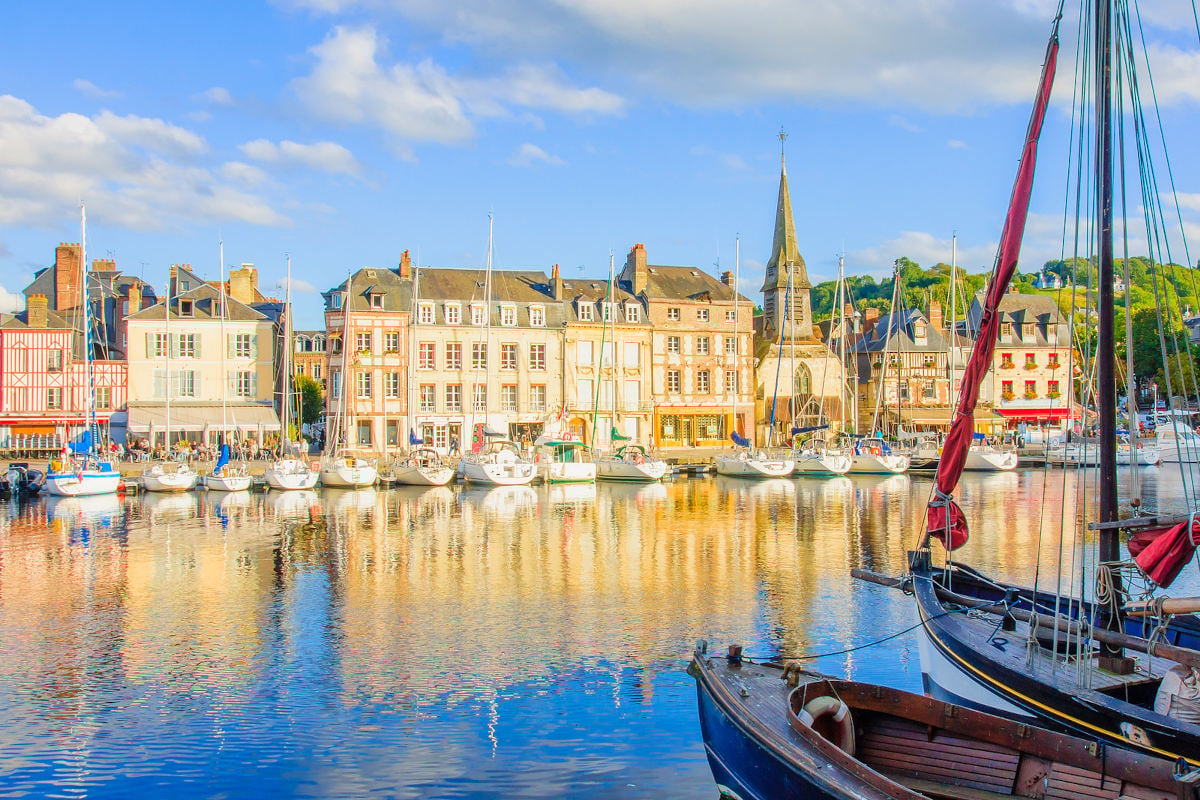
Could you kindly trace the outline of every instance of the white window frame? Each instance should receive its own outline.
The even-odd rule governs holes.
[[[486,384],[481,384],[477,383],[473,384],[472,395],[472,409],[476,412],[483,412],[487,410],[487,388]]]
[[[436,384],[421,384],[418,389],[418,411],[424,413],[432,413],[436,411]]]
[[[681,394],[682,380],[681,370],[673,369],[666,372],[666,390],[668,394]]]
[[[486,342],[472,342],[472,361],[471,368],[474,370],[486,370],[488,363],[488,347]]]
[[[517,310],[515,305],[509,304],[504,304],[500,306],[500,322],[501,326],[510,327],[516,326],[517,322]]]
[[[705,308],[697,308],[697,320],[700,322],[707,322],[710,320],[710,316],[709,309]]]
[[[530,406],[529,410],[532,412],[543,412],[546,410],[547,390],[546,384],[531,384],[529,388],[530,392]]]
[[[236,333],[234,336],[234,358],[252,358],[252,334],[246,333]]]
[[[519,386],[516,384],[502,384],[501,389],[500,401],[501,403],[501,410],[505,412],[517,412],[519,409]]]
[[[698,336],[696,339],[696,351],[697,355],[710,355],[710,337],[706,336]]]
[[[426,301],[422,301],[418,303],[418,324],[434,324],[435,320],[434,313],[434,303]]]
[[[385,374],[385,397],[392,399],[400,398],[400,373],[397,371],[390,371]]]
[[[545,311],[545,307],[541,305],[531,305],[529,308],[529,319],[531,327],[544,327],[546,323]]]
[[[447,342],[445,349],[445,370],[461,370],[463,362],[463,348],[461,342]]]
[[[356,397],[360,399],[368,399],[372,397],[372,374],[368,371],[359,371],[356,376]]]
[[[668,335],[666,338],[666,352],[670,354],[678,354],[682,352],[682,337],[678,335]]]
[[[436,370],[436,342],[427,341],[418,343],[417,362],[417,370]]]
[[[501,357],[500,370],[517,370],[519,357],[519,346],[515,343],[501,343]]]
[[[462,384],[452,384],[445,385],[445,408],[446,412],[462,412]]]
[[[249,398],[253,396],[253,372],[248,370],[240,370],[235,373],[235,393],[236,397]]]
[[[444,307],[444,315],[445,323],[449,325],[457,325],[461,324],[462,314],[462,308],[460,304],[456,303],[447,303]]]
[[[546,367],[546,363],[547,347],[545,343],[531,343],[529,351],[529,370],[545,371]]]
[[[641,307],[636,304],[630,303],[626,305],[625,311],[626,321],[630,323],[640,323],[641,319]]]
[[[593,321],[594,318],[593,307],[590,302],[581,301],[578,305],[578,312],[579,320],[588,322]]]
[[[667,312],[667,321],[681,321],[681,309],[678,307],[668,307]]]
[[[487,308],[486,304],[480,303],[472,303],[470,307],[471,309],[471,324],[475,326],[485,326],[487,323]]]

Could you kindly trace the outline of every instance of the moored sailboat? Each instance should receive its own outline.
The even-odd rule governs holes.
[[[290,453],[285,448],[274,461],[265,469],[263,477],[267,486],[272,489],[291,491],[312,489],[320,478],[316,462],[309,464],[303,460],[304,453]],[[290,291],[291,287],[290,255],[286,261],[285,316],[283,354],[283,383],[281,409],[281,439],[286,442],[290,439],[290,421],[293,410],[293,403],[297,402],[294,378],[291,371],[292,348]]]
[[[226,441],[222,441],[218,451],[218,458],[211,471],[200,478],[200,484],[211,491],[240,492],[248,490],[251,485],[251,478],[244,462],[231,463],[232,450]],[[226,340],[225,323],[228,311],[227,304],[222,242],[219,247],[220,315],[220,340],[224,346]],[[228,384],[223,381],[221,395],[222,423],[221,436],[223,440],[228,434],[228,408],[227,404]],[[221,374],[225,375],[225,346],[221,350]]]

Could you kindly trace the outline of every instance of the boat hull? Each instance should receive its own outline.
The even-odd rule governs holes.
[[[793,456],[795,474],[815,475],[820,476],[843,475],[850,471],[852,464],[852,460],[850,456],[844,454],[814,453],[800,453]]]
[[[460,466],[462,477],[467,482],[481,485],[504,486],[526,485],[532,482],[537,473],[535,465],[531,462],[523,461],[501,462],[481,462],[464,458]]]
[[[196,486],[198,476],[187,467],[172,471],[161,470],[156,467],[146,471],[141,477],[141,486],[143,490],[154,492],[184,492],[192,490]]]
[[[972,471],[1007,471],[1015,469],[1018,463],[1018,454],[1014,451],[1007,451],[995,450],[989,451],[972,448],[968,451],[963,470]]]
[[[320,472],[320,479],[323,486],[337,488],[360,488],[374,485],[378,477],[376,467],[369,465],[356,466],[339,464],[323,466]]]
[[[266,485],[270,488],[285,491],[311,490],[315,486],[320,477],[319,473],[298,460],[285,460],[276,462],[264,472],[264,478]]]
[[[538,475],[545,483],[594,483],[597,476],[597,469],[595,463],[585,462],[551,462],[538,462]]]
[[[443,486],[449,484],[454,476],[454,471],[446,467],[430,467],[398,466],[393,469],[392,476],[393,483],[414,486]]]
[[[200,483],[207,489],[211,491],[236,492],[248,491],[251,486],[252,478],[248,475],[231,474],[218,476],[214,475],[202,476]]]
[[[80,473],[51,471],[46,474],[45,489],[50,495],[62,497],[78,497],[114,494],[118,492],[121,480],[120,474],[110,466],[108,469],[84,470]]]
[[[668,471],[668,466],[664,460],[646,458],[642,463],[619,459],[602,459],[596,462],[598,479],[611,481],[652,482],[662,480]]]
[[[725,455],[716,457],[716,470],[718,474],[734,477],[739,477],[753,479],[763,479],[787,477],[793,472],[794,464],[790,459],[770,459],[750,457],[745,457],[741,454],[736,456]]]
[[[906,472],[909,467],[909,457],[900,454],[884,455],[878,455],[870,453],[859,453],[852,456],[852,464],[849,472],[856,474],[900,474]]]

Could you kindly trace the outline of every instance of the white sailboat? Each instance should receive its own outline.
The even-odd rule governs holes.
[[[537,474],[536,465],[524,457],[518,445],[487,426],[487,404],[485,400],[483,435],[485,441],[481,444],[478,451],[465,454],[460,460],[459,471],[465,481],[478,484],[511,486],[531,483]],[[490,353],[492,302],[493,219],[489,214],[489,237],[484,285],[486,324],[485,335],[485,348]],[[491,361],[489,357],[487,364],[486,389],[485,398],[491,399]]]
[[[906,472],[910,465],[910,457],[906,454],[895,452],[879,433],[868,437],[856,437],[853,444],[850,473],[865,474],[898,474]],[[879,410],[883,403],[885,376],[888,360],[889,347],[892,340],[892,327],[899,325],[899,273],[898,266],[894,278],[893,295],[889,320],[881,363],[879,382],[874,414],[872,420],[872,431],[876,431]],[[897,397],[899,400],[899,386],[897,386]]]
[[[244,462],[230,463],[231,450],[227,442],[222,441],[218,458],[211,472],[201,477],[200,484],[211,491],[240,492],[248,490],[251,485],[251,479]],[[221,376],[226,375],[225,362],[226,340],[225,321],[227,313],[227,305],[222,242],[219,247],[220,308]],[[228,413],[227,402],[228,382],[222,379],[221,384],[222,427],[221,432],[222,440],[228,435]]]
[[[435,449],[428,447],[416,447],[410,450],[406,458],[392,464],[391,471],[392,480],[398,484],[417,486],[445,486],[454,478],[454,471],[444,463],[442,456]],[[422,439],[417,441],[423,443]]]
[[[755,449],[751,447],[751,442],[736,432],[737,408],[737,395],[735,391],[732,400],[732,416],[734,429],[730,435],[735,447],[716,456],[715,463],[718,474],[740,477],[760,479],[786,477],[791,474],[794,468],[794,462],[788,457],[772,457],[765,449]],[[733,333],[736,342],[741,340],[737,328],[738,322],[738,283],[740,271],[740,237],[737,237],[735,247],[735,276],[733,294]],[[737,370],[740,346],[734,356],[734,368]]]
[[[595,481],[597,476],[597,465],[592,461],[589,448],[569,434],[552,433],[543,434],[535,440],[537,473],[545,483],[590,483]]]
[[[320,476],[318,472],[303,460],[304,453],[289,454],[286,450],[264,470],[264,480],[269,488],[288,491],[311,490],[316,484]],[[285,322],[283,356],[283,385],[281,409],[281,441],[287,442],[290,438],[290,419],[294,396],[295,382],[291,372],[291,359],[292,349],[290,292],[291,282],[290,255],[287,260],[287,285],[285,289]]]
[[[120,473],[111,462],[100,458],[93,438],[95,427],[95,411],[93,403],[90,304],[87,275],[86,238],[86,214],[84,206],[81,202],[81,263],[80,274],[83,302],[81,303],[85,385],[84,389],[86,430],[79,441],[66,447],[60,457],[50,462],[45,477],[45,486],[50,495],[65,497],[78,497],[113,494],[118,491],[121,481]]]
[[[326,446],[331,449],[320,462],[320,479],[324,487],[355,488],[375,485],[378,476],[375,462],[349,452],[345,442],[349,435],[347,407],[349,397],[353,387],[351,364],[350,311],[352,300],[352,274],[348,274],[345,297],[343,301],[342,392],[338,402],[331,436],[327,436]]]

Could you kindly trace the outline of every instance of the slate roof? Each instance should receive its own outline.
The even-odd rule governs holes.
[[[1058,346],[1060,342],[1047,340],[1047,325],[1063,325],[1064,321],[1056,299],[1045,295],[1010,292],[1003,296],[999,305],[1000,323],[1011,323],[1014,327],[1011,345],[1048,346]],[[981,320],[985,295],[982,291],[976,294],[967,315],[968,328],[972,334],[977,334]],[[1033,341],[1023,336],[1023,324],[1035,324]],[[1065,330],[1060,326],[1059,331]]]
[[[397,270],[393,268],[375,267],[362,267],[351,274],[349,279],[353,289],[353,296],[350,300],[349,307],[352,312],[410,312],[412,308],[412,282],[401,278]],[[325,310],[329,312],[345,311],[345,307],[333,308],[332,299],[335,294],[345,294],[348,280],[342,280],[338,285],[322,293],[325,303]],[[381,294],[383,307],[373,307],[370,303],[371,294]]]
[[[220,290],[207,282],[201,282],[197,287],[171,298],[171,320],[215,320],[220,318]],[[233,321],[262,321],[270,318],[255,309],[226,296],[227,312],[226,319]],[[145,321],[163,321],[165,312],[164,302],[160,301],[154,305],[129,315],[128,320]],[[179,300],[188,299],[193,300],[193,314],[189,317],[180,317],[179,312]]]
[[[929,325],[925,316],[919,309],[903,309],[899,311],[881,316],[870,331],[847,348],[849,352],[857,353],[894,352],[947,352],[948,344],[942,332]],[[912,333],[917,322],[924,322],[926,326],[926,343],[918,343]]]
[[[609,293],[609,282],[607,278],[580,278],[563,282],[564,313],[568,322],[580,322],[579,309],[581,305],[593,304],[592,319],[584,322],[597,323],[604,322],[600,305]],[[650,322],[642,299],[621,287],[618,282],[614,282],[610,301],[617,304],[616,323],[649,326]],[[638,322],[630,322],[627,318],[627,304],[635,304],[640,309]]]
[[[733,303],[735,291],[712,275],[693,267],[679,266],[647,265],[647,283],[644,295],[650,300],[699,300],[707,293],[713,302]],[[632,292],[632,281],[623,278],[620,282],[621,289]],[[738,293],[737,302],[753,304],[750,299]]]

